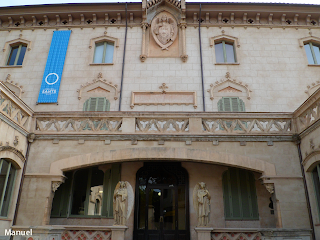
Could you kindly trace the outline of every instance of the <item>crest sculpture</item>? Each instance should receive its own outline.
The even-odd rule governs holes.
[[[170,47],[176,39],[178,30],[177,27],[177,23],[175,19],[170,13],[166,12],[161,12],[153,19],[151,25],[151,29],[152,35],[156,43],[160,46],[162,50],[168,50],[168,47]]]
[[[130,215],[133,205],[133,190],[129,182],[125,181],[119,181],[115,188],[114,193],[113,201],[114,221],[114,225],[126,225],[126,222]]]
[[[210,203],[211,197],[209,192],[204,182],[200,182],[194,187],[193,196],[193,203],[195,211],[197,215],[198,221],[198,226],[207,226],[209,222],[210,207]]]

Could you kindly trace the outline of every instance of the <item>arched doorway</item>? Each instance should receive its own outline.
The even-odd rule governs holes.
[[[138,170],[136,179],[135,206],[134,235],[134,240],[190,240],[189,219],[189,207],[188,174],[186,170],[182,168],[180,163],[154,162],[152,163],[144,163],[144,166]]]

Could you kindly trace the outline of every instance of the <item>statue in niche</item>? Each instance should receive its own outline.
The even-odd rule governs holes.
[[[161,13],[156,17],[154,18],[151,24],[151,31],[154,38],[156,42],[162,49],[163,50],[168,50],[168,47],[173,43],[176,38],[177,34],[177,27],[176,20],[172,17],[169,16],[169,13]]]
[[[204,182],[199,182],[195,187],[193,193],[193,202],[194,206],[198,219],[198,226],[207,226],[209,222],[210,206],[210,201],[211,197],[209,192]]]
[[[126,224],[127,216],[127,208],[128,192],[126,182],[122,181],[120,181],[117,185],[114,192],[113,204],[114,214],[114,225],[124,225]]]

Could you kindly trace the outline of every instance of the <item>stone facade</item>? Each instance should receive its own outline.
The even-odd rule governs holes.
[[[318,46],[320,42],[319,6],[304,5],[260,4],[200,4],[171,0],[147,1],[140,3],[120,4],[89,4],[11,7],[0,9],[0,43],[3,47],[0,56],[0,158],[12,162],[17,172],[12,189],[8,214],[0,217],[0,237],[11,227],[12,231],[26,231],[33,229],[32,239],[137,239],[139,195],[137,172],[148,163],[179,163],[186,171],[188,200],[185,200],[187,229],[185,239],[305,239],[320,238],[320,225],[317,194],[311,174],[319,163],[319,107],[320,95],[319,84],[320,64],[309,64],[303,44],[310,42]],[[120,164],[120,180],[129,183],[133,189],[133,209],[124,226],[115,225],[112,217],[67,216],[53,217],[51,213],[54,197],[67,181],[66,173],[95,166],[103,166],[106,172],[115,163]],[[246,169],[253,177],[259,218],[243,219],[227,219],[223,178],[227,169]],[[53,34],[56,30],[71,30],[57,104],[38,103],[38,97]],[[205,226],[199,226],[193,203],[193,187],[203,181],[210,193],[210,222]],[[96,43],[111,42],[114,47],[113,63],[93,63]],[[236,60],[231,63],[217,62],[216,43],[232,42]],[[241,99],[245,107],[245,112],[220,112],[219,101],[225,97]],[[110,112],[83,111],[88,98],[107,98],[110,104]],[[27,48],[22,65],[8,65],[8,58],[15,44],[24,44]],[[14,239],[24,239],[20,235]]]

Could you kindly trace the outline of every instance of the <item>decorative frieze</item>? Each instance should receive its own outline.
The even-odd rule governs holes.
[[[87,230],[80,231],[78,230],[68,230],[70,231],[66,231],[61,234],[61,240],[111,240],[111,231],[99,231],[91,230],[93,231]]]
[[[165,133],[176,133],[180,132],[181,133],[190,131],[189,130],[189,123],[188,119],[153,119],[137,118],[136,121],[136,132],[150,133],[154,132]]]
[[[245,240],[261,240],[262,238],[262,236],[260,232],[252,232],[248,231],[250,232],[212,232],[211,236],[211,240],[219,240],[223,239],[234,240],[240,240],[238,239]]]

